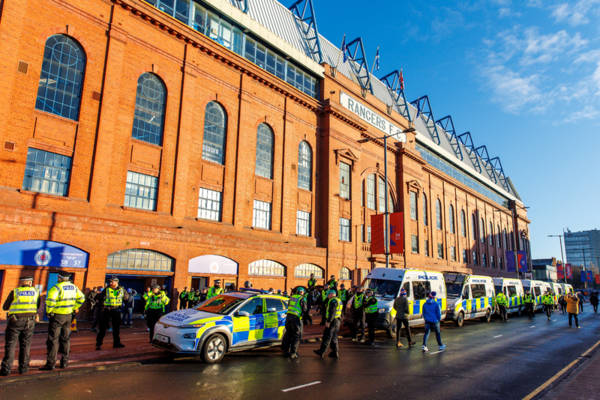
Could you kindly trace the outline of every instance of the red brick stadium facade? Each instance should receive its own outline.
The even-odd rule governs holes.
[[[206,285],[219,278],[239,286],[248,280],[256,287],[284,290],[306,282],[305,274],[315,269],[324,277],[340,275],[347,284],[359,282],[372,267],[384,265],[383,255],[371,255],[369,241],[370,215],[381,212],[380,184],[383,180],[383,145],[379,141],[359,143],[359,139],[381,137],[382,133],[339,102],[342,92],[404,130],[412,126],[407,119],[343,73],[332,71],[331,63],[308,61],[293,54],[282,59],[300,59],[298,67],[316,80],[314,96],[302,91],[207,36],[141,0],[7,0],[1,3],[0,28],[3,79],[0,84],[0,145],[0,294],[3,301],[25,270],[35,274],[35,283],[45,291],[50,275],[63,268],[74,273],[75,283],[87,288],[104,284],[106,274],[149,282],[152,278],[173,288]],[[388,185],[392,209],[405,212],[405,254],[391,256],[391,266],[474,272],[489,275],[507,275],[504,251],[511,247],[510,233],[518,229],[519,249],[526,248],[528,223],[524,206],[517,198],[506,205],[490,199],[428,163],[417,149],[416,133],[408,132],[406,143],[388,143]],[[82,81],[78,101],[67,118],[46,100],[55,81],[43,71],[49,40],[55,36],[63,45],[52,50],[81,47]],[[72,246],[88,256],[82,264],[53,265],[38,249],[33,262],[2,264],[2,245],[21,241]],[[143,122],[163,132],[157,141],[134,137],[140,77],[145,74],[165,89],[161,110]],[[225,114],[223,145],[207,155],[208,108]],[[216,209],[199,211],[199,190],[210,195]],[[67,178],[51,175],[45,156],[67,173]],[[257,141],[261,141],[262,168],[258,174]],[[208,265],[189,261],[212,254]],[[152,125],[154,117],[162,118],[162,124]],[[339,179],[349,166],[349,178]],[[411,196],[416,203],[411,218]],[[44,86],[46,102],[39,100]],[[280,42],[279,53],[289,48]],[[267,37],[275,45],[281,39]],[[264,27],[253,33],[259,38]],[[218,6],[228,2],[212,0]],[[303,148],[305,159],[298,161]]]

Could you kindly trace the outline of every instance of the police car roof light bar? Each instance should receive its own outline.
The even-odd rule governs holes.
[[[436,122],[449,136],[449,141],[454,151],[456,156],[462,160],[463,160],[463,156],[459,141],[458,140],[452,118],[449,114]]]
[[[471,135],[469,131],[467,131],[457,137],[465,147],[470,158],[472,162],[480,173],[482,172],[481,166],[479,162],[479,158],[476,152]]]
[[[417,117],[423,114],[425,123],[433,140],[439,145],[440,143],[439,133],[437,129],[437,125],[435,121],[428,96],[424,95],[410,103],[416,107],[417,107]]]
[[[312,0],[296,0],[289,8],[295,17],[295,21],[305,40],[308,51],[313,59],[319,63],[323,63],[323,55],[320,42],[316,18],[313,5]]]
[[[379,79],[386,85],[386,86],[395,104],[403,116],[408,119],[409,122],[412,122],[412,120],[409,112],[408,105],[404,92],[401,85],[400,73],[397,69]]]
[[[364,49],[363,42],[361,37],[357,37],[357,38],[348,43],[342,50],[349,59],[351,60],[350,65],[362,89],[367,90],[372,93],[369,68]]]

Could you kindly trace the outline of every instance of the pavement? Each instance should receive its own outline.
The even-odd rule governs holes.
[[[434,336],[429,339],[430,353],[421,352],[420,347],[395,349],[394,340],[379,332],[375,346],[371,347],[353,342],[346,338],[340,340],[341,360],[319,359],[311,352],[320,346],[313,340],[321,334],[321,326],[307,327],[305,339],[309,339],[300,348],[300,360],[284,359],[277,348],[265,349],[229,354],[220,364],[208,365],[193,357],[167,358],[164,353],[149,346],[145,330],[138,321],[134,328],[123,330],[124,349],[113,350],[110,346],[100,352],[93,352],[93,333],[82,331],[73,336],[73,359],[80,360],[67,370],[42,374],[31,372],[24,376],[14,375],[0,380],[0,398],[14,399],[29,398],[59,399],[72,398],[152,398],[243,399],[266,398],[304,399],[308,398],[385,399],[404,397],[418,399],[520,399],[535,393],[534,399],[575,398],[599,398],[600,384],[594,373],[600,366],[600,345],[589,351],[600,339],[600,316],[586,312],[581,317],[582,329],[569,328],[565,316],[555,313],[551,322],[539,313],[532,322],[527,317],[512,317],[507,324],[497,320],[488,324],[477,321],[467,321],[462,329],[447,323],[443,324],[442,335],[448,350],[439,353]],[[36,334],[36,359],[43,360],[43,344],[44,336]],[[413,329],[418,343],[422,341],[423,329]]]

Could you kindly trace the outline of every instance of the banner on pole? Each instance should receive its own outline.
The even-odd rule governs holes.
[[[564,272],[564,266],[561,264],[563,263],[557,263],[557,279],[560,280],[564,280],[565,275]]]
[[[565,274],[567,279],[573,279],[572,268],[571,264],[567,263],[566,265],[565,263]]]
[[[371,215],[371,254],[385,254],[385,238],[384,233],[385,225],[384,214]]]
[[[527,255],[526,251],[517,251],[517,259],[518,267],[520,272],[527,272],[528,270]],[[506,258],[507,272],[516,272],[517,268],[517,265],[515,265],[515,255],[514,251],[506,251]]]
[[[390,253],[397,254],[404,254],[404,239],[403,212],[390,213]]]

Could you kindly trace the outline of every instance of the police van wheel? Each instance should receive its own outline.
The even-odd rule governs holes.
[[[492,313],[490,309],[489,308],[486,312],[486,314],[484,318],[483,316],[483,321],[487,323],[489,323],[491,321]]]
[[[457,328],[458,327],[462,327],[464,323],[464,313],[461,311],[458,315],[456,321]]]
[[[202,359],[207,363],[217,363],[221,361],[224,357],[226,353],[227,349],[227,345],[226,340],[223,335],[219,334],[214,334],[207,339],[204,345],[202,353]]]

